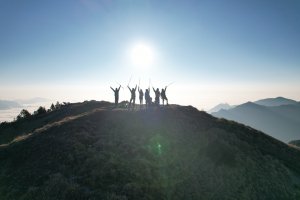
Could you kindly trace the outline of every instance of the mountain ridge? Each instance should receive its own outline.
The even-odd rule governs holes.
[[[282,97],[278,97],[274,98],[268,98],[255,101],[253,102],[259,105],[265,106],[269,106],[271,107],[276,106],[287,105],[299,103],[297,101],[290,99]]]
[[[171,105],[146,111],[137,109],[133,111],[123,108],[115,108],[108,102],[86,102],[66,106],[61,109],[46,114],[37,119],[30,119],[27,123],[32,124],[38,120],[40,125],[32,131],[16,136],[22,138],[0,148],[1,171],[6,173],[0,173],[0,199],[6,199],[146,199],[285,199],[297,199],[300,193],[298,180],[300,176],[300,151],[265,134],[250,127],[230,121],[216,118],[191,106]],[[17,125],[26,127],[24,123]],[[0,129],[0,136],[4,131]],[[29,137],[21,137],[27,134]]]

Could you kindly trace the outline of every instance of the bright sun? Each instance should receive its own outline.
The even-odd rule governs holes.
[[[130,53],[130,56],[133,63],[135,65],[142,68],[147,67],[153,63],[154,57],[153,49],[148,45],[144,43],[137,43],[132,49]]]

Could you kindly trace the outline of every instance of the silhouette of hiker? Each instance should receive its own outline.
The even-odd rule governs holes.
[[[144,104],[143,103],[144,94],[142,89],[138,88],[139,94],[140,105]]]
[[[129,103],[129,107],[130,107],[132,102],[134,108],[135,104],[135,102],[136,94],[137,84],[135,87],[135,88],[130,89],[129,85],[128,88],[130,90],[131,94],[131,98]]]
[[[155,104],[158,106],[160,103],[160,92],[158,87],[155,91],[154,87],[153,86],[153,90],[155,94]]]
[[[166,97],[166,93],[167,85],[165,88],[161,90],[161,96],[163,103],[164,106],[164,101],[166,100],[168,106],[168,98]]]
[[[121,87],[121,86],[120,84],[119,88],[112,89],[114,88],[110,87],[113,91],[115,96],[115,106],[119,105],[118,104],[119,98],[119,91]]]
[[[150,95],[150,91],[149,93],[150,89],[146,89],[145,92],[145,97],[146,105],[146,109],[150,107],[148,106],[150,106],[152,101]]]

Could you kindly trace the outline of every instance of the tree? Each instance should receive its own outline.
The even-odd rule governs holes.
[[[55,109],[59,109],[61,106],[59,102],[57,100],[55,107]]]
[[[55,107],[53,103],[52,103],[50,107],[50,110],[53,111],[55,110]]]
[[[35,112],[34,110],[34,115],[39,115],[47,113],[46,109],[45,108],[45,107],[40,106]]]
[[[29,111],[25,109],[23,109],[17,117],[17,120],[24,119],[28,119],[31,115]]]

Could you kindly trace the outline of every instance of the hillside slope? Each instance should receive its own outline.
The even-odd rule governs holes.
[[[110,105],[110,103],[102,101],[101,102],[92,101],[88,102],[78,103],[69,104],[71,105],[66,105],[62,107],[58,110],[53,111],[49,113],[37,116],[33,116],[29,119],[25,120],[21,120],[16,122],[6,123],[2,123],[0,126],[0,144],[12,142],[11,141],[15,138],[19,136],[33,131],[37,129],[47,125],[64,119],[68,117],[76,116],[80,114],[83,114],[97,108]]]
[[[123,109],[115,109],[110,105],[93,102],[77,105],[76,109],[85,111],[76,113],[72,109],[73,104],[68,108],[70,113],[74,113],[65,117],[58,117],[55,122],[53,115],[50,122],[36,129],[28,135],[24,135],[11,143],[0,147],[0,199],[21,199],[25,200],[44,199],[190,199],[299,199],[300,171],[300,151],[291,147],[249,127],[230,121],[217,119],[192,107],[170,106],[149,111],[130,111]]]

